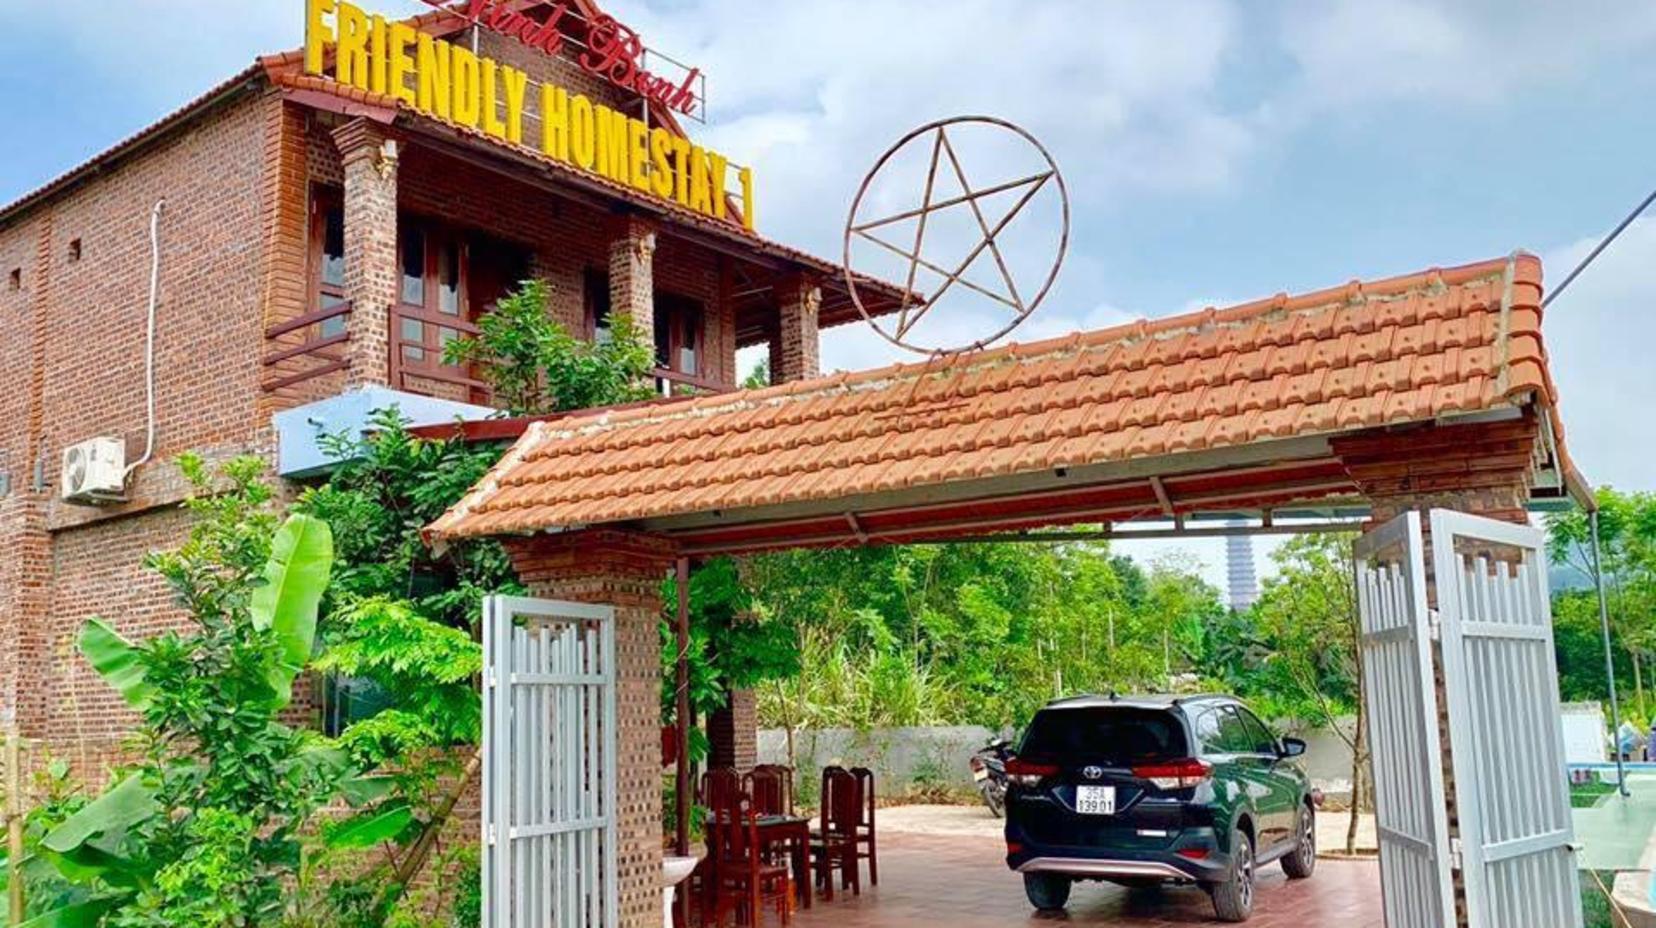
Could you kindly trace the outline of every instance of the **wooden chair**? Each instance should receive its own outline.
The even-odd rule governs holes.
[[[743,793],[743,779],[733,768],[711,768],[703,773],[699,791],[699,803],[711,813],[727,808]]]
[[[743,780],[744,790],[752,797],[755,811],[762,815],[792,815],[794,808],[791,771],[785,767],[774,765],[758,765]]]
[[[833,897],[833,869],[839,870],[843,887],[851,889],[853,895],[860,895],[860,873],[857,864],[857,824],[861,815],[862,799],[857,778],[842,767],[832,766],[823,770],[821,799],[819,807],[820,827],[811,834],[811,850],[815,866],[817,882],[829,902]]]
[[[863,801],[860,807],[854,842],[856,860],[867,859],[871,885],[878,886],[878,876],[875,817],[876,803],[876,793],[874,773],[867,767],[853,767],[850,772],[857,781]]]
[[[782,926],[789,925],[794,895],[793,884],[787,865],[764,861],[758,837],[757,816],[748,797],[740,794],[735,800],[710,816],[708,826],[710,856],[713,861],[713,895],[711,907],[711,923],[723,927],[727,913],[736,912],[739,923],[745,916],[747,925],[758,928],[765,904],[774,903]]]

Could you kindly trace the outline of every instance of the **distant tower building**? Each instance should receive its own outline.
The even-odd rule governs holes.
[[[1226,538],[1226,556],[1229,606],[1238,611],[1247,610],[1257,599],[1259,594],[1253,551],[1253,538],[1248,535],[1233,535]]]

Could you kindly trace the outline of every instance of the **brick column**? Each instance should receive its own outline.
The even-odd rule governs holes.
[[[661,646],[659,624],[662,614],[661,585],[672,567],[674,551],[666,541],[652,536],[616,530],[592,530],[570,534],[507,540],[506,546],[518,574],[534,596],[611,605],[616,608],[617,745],[617,818],[621,928],[654,928],[660,924],[662,835],[661,802]]]
[[[7,466],[8,485],[0,494],[0,735],[14,727],[23,738],[37,738],[45,735],[45,710],[51,664],[48,642],[53,540],[47,526],[47,509],[57,481],[56,452],[47,437],[44,400],[47,358],[45,348],[48,315],[52,305],[54,224],[49,211],[38,223],[26,319],[15,320],[12,334],[28,339],[31,346],[22,445],[0,458]],[[38,464],[46,483],[37,487],[35,477]]]
[[[1526,410],[1521,417],[1507,421],[1426,427],[1333,439],[1331,448],[1371,504],[1371,517],[1363,531],[1371,531],[1409,510],[1420,511],[1425,557],[1426,599],[1434,610],[1438,601],[1428,513],[1432,508],[1445,509],[1527,525],[1526,503],[1530,492],[1530,465],[1540,430],[1532,410]],[[1441,651],[1433,645],[1433,671],[1437,694],[1439,738],[1443,751],[1441,766],[1446,793],[1445,803],[1451,841],[1459,838],[1460,831],[1450,739],[1446,686]],[[1466,926],[1465,890],[1459,870],[1454,873],[1457,926]],[[1384,747],[1371,744],[1371,752]]]
[[[626,314],[632,317],[640,335],[654,350],[654,304],[653,259],[656,249],[656,232],[649,223],[629,216],[620,222],[617,236],[611,242],[609,260],[609,280],[612,314]]]
[[[730,767],[744,773],[749,771],[757,764],[757,732],[756,697],[752,690],[732,690],[728,695],[728,705],[711,713],[707,720],[707,732],[710,744],[708,763],[710,767]]]
[[[390,384],[390,311],[397,299],[400,279],[397,228],[397,144],[379,124],[360,117],[334,130],[333,137],[342,159],[344,182],[345,292],[352,305],[349,328],[347,387]]]
[[[789,278],[778,289],[778,321],[777,332],[770,345],[770,367],[773,384],[816,378],[820,373],[820,363],[818,319],[821,303],[821,291],[816,282],[808,277]]]

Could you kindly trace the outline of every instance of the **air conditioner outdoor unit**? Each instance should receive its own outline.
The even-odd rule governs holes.
[[[95,504],[118,501],[123,498],[125,461],[125,444],[122,439],[111,437],[98,437],[67,447],[63,453],[60,490],[63,499],[70,502]]]

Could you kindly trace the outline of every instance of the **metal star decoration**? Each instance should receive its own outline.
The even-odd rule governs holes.
[[[1069,203],[1062,175],[1044,147],[1028,133],[1012,123],[994,117],[968,116],[930,123],[907,134],[886,152],[863,180],[846,226],[844,269],[852,298],[868,322],[884,337],[903,348],[922,353],[937,354],[973,350],[1003,337],[1031,314],[1048,292],[1066,254],[1069,229]],[[1042,287],[1027,301],[1020,291],[998,239],[1012,221],[1050,184],[1061,198],[1063,222],[1057,255]],[[912,329],[957,284],[1006,307],[1015,317],[1000,330],[969,345],[947,348],[914,344],[907,340]],[[949,135],[949,128],[965,124],[982,124],[1015,134],[1040,154],[1046,169],[1014,179],[975,188]],[[907,262],[904,295],[898,309],[894,332],[888,332],[865,309],[857,291],[851,256],[853,241],[867,241]],[[906,146],[930,135],[930,157],[919,207],[868,220],[859,220],[859,210],[879,172]],[[970,210],[981,237],[951,270],[924,255],[929,218],[941,211],[963,207]],[[998,290],[967,280],[964,273],[987,250],[993,258],[1004,289]],[[1017,197],[1010,210],[991,225],[982,202],[985,198],[1016,191]],[[922,301],[915,300],[916,276],[921,267],[944,278],[938,290]],[[901,245],[875,234],[879,230],[910,220],[916,220],[912,243]],[[936,200],[938,175],[946,159],[962,194]]]

